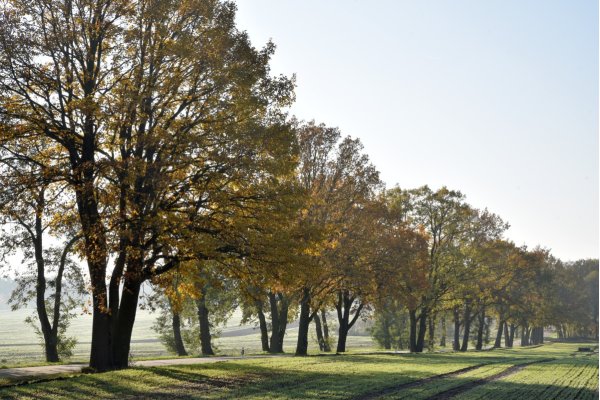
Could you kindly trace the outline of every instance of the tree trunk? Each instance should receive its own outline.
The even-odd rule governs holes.
[[[522,347],[527,346],[529,345],[530,329],[527,323],[525,323],[522,328],[521,341],[521,345]]]
[[[563,332],[562,325],[563,324],[559,324],[556,326],[558,337],[559,339],[563,339],[565,337]]]
[[[417,352],[417,324],[416,311],[414,310],[409,310],[409,318],[410,322],[409,333],[409,349],[411,353]]]
[[[421,311],[419,318],[419,333],[418,331],[416,350],[418,352],[423,352],[425,339],[425,336],[427,328],[427,320],[428,310],[424,308]]]
[[[279,353],[283,351],[279,347],[280,340],[279,337],[280,330],[279,325],[279,313],[276,294],[269,292],[268,295],[270,305],[271,315],[271,331],[270,346],[269,351],[272,353]]]
[[[86,131],[84,140],[85,144],[81,159],[71,156],[75,178],[78,182],[75,189],[77,206],[84,238],[84,252],[88,267],[90,282],[92,290],[92,308],[93,312],[91,346],[89,366],[99,372],[106,371],[113,368],[111,327],[111,315],[108,311],[106,279],[106,275],[108,254],[106,240],[106,234],[99,214],[94,187],[95,173],[95,168],[93,144],[93,126],[88,126],[90,133]]]
[[[263,311],[263,305],[262,301],[256,301],[256,305],[257,313],[259,321],[259,325],[261,334],[261,343],[263,352],[270,352],[269,343],[269,339],[266,318]]]
[[[206,299],[207,287],[203,286],[201,290],[201,297],[197,301],[197,308],[199,323],[200,333],[201,351],[202,355],[209,356],[214,354],[211,343],[210,325],[209,316],[209,311],[206,305]]]
[[[271,334],[269,350],[272,353],[283,353],[283,342],[287,325],[288,311],[289,304],[287,298],[281,293],[276,293],[268,292],[271,314]]]
[[[186,356],[188,355],[185,349],[181,334],[181,326],[180,315],[177,313],[173,313],[172,322],[173,331],[174,335],[174,342],[176,350],[178,356]]]
[[[389,321],[387,317],[388,316],[384,316],[382,323],[383,339],[383,343],[384,349],[389,350],[391,349],[391,337],[389,329]]]
[[[34,255],[37,269],[36,278],[36,308],[44,343],[46,362],[59,362],[57,347],[57,337],[50,323],[46,307],[45,292],[46,292],[45,261],[43,253],[43,218],[45,206],[45,188],[42,186],[37,196],[36,203],[35,224],[32,230],[28,228],[34,249]]]
[[[479,351],[483,349],[483,337],[485,326],[485,307],[481,307],[478,316],[478,326],[477,335],[476,350],[480,350]]]
[[[324,341],[324,352],[331,352],[330,340],[328,324],[327,319],[326,312],[325,310],[321,310],[321,317],[323,329]]]
[[[310,291],[308,288],[304,288],[303,291],[300,306],[299,324],[297,345],[295,355],[298,356],[306,356],[308,347],[308,332],[310,321]]]
[[[513,347],[514,339],[516,328],[517,327],[513,324],[511,324],[510,326],[510,330],[509,337],[510,345],[511,349]]]
[[[464,316],[463,318],[464,322],[463,338],[462,345],[460,349],[461,352],[466,352],[468,348],[470,334],[471,320],[472,320],[471,315],[471,304],[468,300],[465,305]]]
[[[531,333],[531,340],[530,344],[535,345],[544,343],[543,342],[543,327],[533,327]]]
[[[339,327],[338,332],[337,353],[341,353],[346,351],[346,344],[348,333],[358,318],[363,307],[363,304],[359,304],[351,321],[350,318],[350,312],[356,297],[350,295],[348,290],[342,290],[338,292],[338,301],[336,304],[336,309],[338,317]]]
[[[505,347],[509,348],[512,347],[509,334],[508,326],[507,322],[504,322],[504,337]]]
[[[501,346],[502,333],[503,331],[504,322],[500,317],[498,320],[498,324],[497,333],[494,345],[493,347],[496,348],[500,348]]]
[[[460,318],[459,309],[456,305],[453,309],[454,332],[453,339],[453,350],[457,352],[460,348]]]
[[[72,247],[81,237],[80,235],[74,235],[67,243],[63,249],[60,260],[55,281],[55,290],[53,316],[50,341],[46,345],[47,348],[49,346],[55,349],[57,361],[59,359],[58,352],[58,330],[60,321],[63,277],[68,255]],[[51,361],[48,356],[47,354],[47,361]]]
[[[435,331],[435,318],[436,320],[435,314],[434,316],[430,316],[428,319],[428,349],[429,351],[433,351],[434,347]]]
[[[118,369],[128,368],[129,358],[131,337],[136,315],[140,288],[141,283],[134,281],[126,281],[122,291],[118,317],[117,329],[114,332],[112,347],[113,357],[113,368]]]
[[[444,314],[441,318],[441,330],[440,347],[445,347],[446,345],[446,321],[445,316]]]
[[[320,317],[319,317],[318,313],[315,313],[314,318],[315,324],[315,328],[318,342],[320,351],[324,351],[324,339],[323,334]]]

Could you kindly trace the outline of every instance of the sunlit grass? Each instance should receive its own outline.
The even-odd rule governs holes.
[[[347,355],[320,357],[295,357],[248,359],[205,364],[151,368],[138,368],[101,374],[83,375],[71,379],[41,383],[0,390],[0,398],[49,398],[62,399],[85,398],[172,398],[176,396],[187,398],[231,399],[257,400],[262,399],[345,399],[389,389],[386,398],[420,399],[425,398],[463,384],[498,374],[512,365],[555,357],[555,361],[530,365],[515,374],[473,389],[460,395],[460,399],[509,398],[534,398],[538,400],[556,398],[557,393],[571,394],[578,393],[573,399],[593,398],[597,385],[592,383],[592,377],[598,378],[597,356],[572,355],[577,351],[578,344],[549,344],[538,348],[520,348],[482,352],[372,355]],[[485,365],[462,374],[432,381],[407,389],[393,389],[399,385],[475,365]]]

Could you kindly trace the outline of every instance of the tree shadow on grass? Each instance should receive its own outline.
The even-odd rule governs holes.
[[[472,387],[469,385],[475,380],[456,377],[447,380],[443,383],[434,388],[428,387],[410,389],[396,394],[395,398],[400,399],[434,399],[438,400],[455,399],[481,400],[494,399],[511,400],[534,399],[552,399],[569,400],[598,399],[598,392],[588,387],[575,387],[558,384],[521,383],[498,380],[478,386]],[[450,390],[454,388],[459,388],[464,385],[466,390]],[[439,394],[445,391],[449,391],[448,395]]]
[[[236,362],[145,368],[139,367],[124,371],[81,376],[68,380],[37,384],[0,391],[0,398],[16,399],[20,398],[45,399],[49,397],[83,399],[87,398],[142,399],[154,398],[165,399],[267,399],[275,397],[279,399],[348,399],[427,378],[440,373],[444,369],[448,371],[476,364],[522,362],[526,359],[533,360],[532,356],[516,358],[497,355],[463,355],[459,357],[441,354],[428,354],[410,355],[404,354],[387,357],[360,355],[332,357],[320,371],[310,365],[322,362],[322,357],[295,358],[296,365],[282,365],[277,362],[265,366],[254,363]],[[486,389],[478,399],[490,398],[489,393],[502,399],[548,398],[583,399],[598,399],[596,392],[588,388],[579,389],[554,385],[529,384],[495,381],[472,390]],[[464,377],[443,378],[444,386],[417,385],[408,390],[393,393],[408,399],[425,398],[450,387],[457,387],[473,381]],[[552,362],[569,364],[578,363],[589,364],[595,361],[588,359],[572,359],[568,357]],[[434,364],[449,368],[440,368],[438,372],[427,371],[427,367]],[[376,369],[381,365],[388,369],[384,371]],[[554,397],[557,392],[561,397]]]

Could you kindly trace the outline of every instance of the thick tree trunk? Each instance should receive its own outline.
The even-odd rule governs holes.
[[[409,330],[409,349],[411,353],[416,352],[417,352],[417,322],[416,311],[414,310],[409,310],[409,319],[410,323]]]
[[[256,304],[257,313],[259,321],[259,325],[261,334],[261,339],[262,351],[267,352],[270,350],[269,345],[269,339],[266,318],[263,311],[263,305],[262,301],[257,301]]]
[[[347,326],[341,326],[339,327],[338,334],[338,339],[336,351],[338,353],[342,353],[346,351],[346,345],[348,330]]]
[[[350,321],[350,314],[355,297],[350,295],[348,290],[343,290],[338,292],[338,300],[336,304],[336,308],[339,326],[338,332],[337,353],[341,353],[346,351],[346,344],[348,333],[358,318],[363,307],[363,304],[359,304],[352,319]]]
[[[179,356],[186,356],[188,355],[183,342],[181,334],[181,326],[180,315],[177,313],[173,313],[172,320],[172,324],[174,336],[174,340],[176,351]]]
[[[272,353],[278,353],[282,352],[282,349],[279,349],[280,338],[279,337],[280,330],[279,323],[279,311],[278,307],[276,294],[269,292],[268,295],[271,313],[271,331],[270,346],[269,351]]]
[[[113,368],[111,326],[111,315],[108,308],[107,297],[106,276],[108,255],[105,230],[99,214],[94,185],[96,171],[94,157],[94,129],[92,119],[86,117],[85,131],[81,158],[76,154],[77,150],[71,150],[70,155],[72,166],[77,184],[75,188],[77,206],[84,238],[84,253],[87,261],[92,294],[92,306],[93,314],[90,359],[89,365],[97,371],[105,371]]]
[[[463,319],[464,323],[463,338],[462,345],[460,349],[461,352],[466,352],[468,348],[470,334],[471,320],[472,320],[471,315],[471,304],[468,300],[465,305],[464,315]]]
[[[504,325],[504,339],[505,347],[510,348],[511,346],[509,334],[509,331],[507,322],[505,322]]]
[[[319,346],[320,351],[324,351],[324,339],[323,334],[320,317],[319,317],[318,313],[315,313],[314,317],[316,336],[317,334],[317,339]]]
[[[516,328],[517,327],[513,324],[510,325],[509,334],[509,339],[511,349],[513,346],[514,340]]]
[[[446,319],[444,314],[441,318],[441,330],[440,347],[445,347],[446,345]]]
[[[308,332],[310,321],[310,291],[308,288],[304,288],[302,294],[300,305],[299,325],[298,330],[298,337],[295,355],[298,356],[306,356],[308,347]]]
[[[423,352],[425,341],[425,336],[427,328],[427,322],[428,310],[424,308],[420,311],[419,322],[419,333],[418,331],[416,350],[418,352]]]
[[[214,355],[214,352],[212,348],[210,330],[209,311],[206,305],[206,298],[207,288],[205,285],[201,290],[201,297],[197,301],[197,310],[199,322],[200,337],[201,347],[201,354],[207,356]]]
[[[141,284],[138,282],[128,282],[126,281],[121,295],[121,299],[118,316],[118,321],[117,328],[114,334],[112,346],[113,356],[113,368],[122,369],[128,367],[130,348],[131,337],[136,315],[140,288]]]
[[[428,319],[428,349],[429,351],[433,351],[434,347],[435,331],[435,318],[436,320],[435,314],[434,316],[430,316]]]
[[[533,327],[531,333],[531,339],[530,344],[535,345],[544,343],[543,342],[543,327]]]
[[[453,338],[453,350],[457,352],[460,348],[460,320],[459,307],[454,305],[453,312],[454,331]]]
[[[324,352],[331,352],[330,340],[329,331],[326,312],[325,310],[321,310],[321,319],[323,329],[324,341]]]
[[[84,253],[88,266],[92,297],[93,315],[90,360],[90,366],[98,371],[105,371],[113,368],[112,352],[111,319],[107,295],[106,280],[108,253],[105,230],[99,210],[96,191],[97,165],[95,161],[97,141],[96,131],[97,125],[95,111],[88,107],[81,112],[83,116],[81,145],[67,144],[72,173],[70,178],[74,183],[74,187],[78,212],[84,238]],[[98,49],[103,47],[103,33],[101,28],[98,32],[90,33],[86,54],[84,56],[87,60],[83,76],[84,80],[82,87],[82,99],[87,103],[94,103],[93,98],[96,94],[97,84],[95,71],[99,70],[101,62]],[[97,7],[94,17],[98,26],[104,25],[104,18],[100,13],[101,7]]]
[[[481,307],[478,316],[478,326],[477,335],[476,350],[482,350],[483,348],[483,338],[485,327],[485,307]]]
[[[501,346],[501,342],[503,330],[504,322],[500,317],[498,320],[498,325],[496,337],[495,342],[493,347],[496,348],[500,348]]]
[[[94,196],[93,190],[86,190],[84,195],[78,193],[77,199],[79,212],[85,239],[85,254],[89,272],[92,296],[92,309],[93,313],[90,357],[89,366],[99,372],[106,371],[114,368],[113,363],[113,355],[111,331],[111,315],[108,311],[106,279],[107,259],[107,251],[104,230],[100,221]],[[93,185],[91,177],[84,186]]]
[[[288,311],[288,301],[282,293],[275,293],[269,292],[268,294],[271,313],[271,334],[269,350],[272,353],[283,353],[283,342],[287,325]]]

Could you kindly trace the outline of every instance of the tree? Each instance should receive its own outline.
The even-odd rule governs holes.
[[[293,82],[285,77],[271,78],[268,65],[274,46],[270,43],[260,52],[252,47],[246,34],[235,29],[235,6],[229,2],[191,0],[181,1],[157,0],[84,0],[57,2],[14,0],[3,3],[0,24],[0,141],[5,152],[22,155],[21,141],[51,142],[53,157],[41,160],[34,156],[32,161],[65,178],[79,217],[93,298],[93,321],[90,366],[98,370],[126,367],[141,283],[167,271],[183,260],[211,257],[234,251],[235,226],[230,219],[232,210],[247,207],[253,198],[260,204],[260,197],[246,191],[248,181],[268,183],[273,171],[284,169],[291,150],[291,133],[278,109],[291,101]],[[114,254],[115,264],[107,287],[109,254]]]
[[[63,195],[64,182],[50,177],[48,171],[38,165],[28,162],[25,157],[8,156],[0,160],[0,225],[5,225],[0,240],[4,249],[1,259],[6,262],[7,256],[22,252],[27,269],[23,271],[15,270],[18,284],[9,301],[14,309],[27,306],[31,300],[35,300],[36,316],[26,318],[41,338],[47,362],[58,362],[61,356],[69,357],[76,342],[74,338],[68,338],[65,332],[73,315],[72,311],[83,299],[84,290],[83,277],[76,263],[72,260],[71,255],[80,238],[77,224],[73,222]],[[48,150],[43,146],[33,146],[28,149],[23,149],[24,154],[43,153]],[[48,242],[63,242],[59,245],[47,245]]]
[[[308,343],[308,329],[311,321],[331,292],[341,288],[335,283],[341,283],[344,273],[336,269],[335,263],[348,260],[335,260],[335,249],[344,236],[349,214],[373,197],[381,184],[377,171],[363,152],[362,145],[359,140],[348,138],[342,139],[339,130],[312,122],[298,128],[298,138],[300,153],[298,172],[299,187],[307,197],[298,221],[298,225],[304,250],[301,258],[302,268],[297,271],[296,278],[300,303],[299,330],[296,355],[306,355]],[[345,311],[340,315],[345,316]]]
[[[587,259],[564,263],[555,263],[553,274],[553,284],[549,296],[544,300],[548,303],[551,322],[556,327],[559,338],[563,339],[577,337],[598,338],[598,259]]]
[[[449,190],[445,187],[433,192],[429,187],[425,186],[414,190],[402,190],[398,188],[394,190],[395,202],[394,206],[403,215],[403,219],[416,230],[422,229],[428,239],[428,258],[426,270],[424,271],[425,279],[428,283],[428,288],[409,309],[410,325],[410,348],[412,352],[422,352],[425,344],[425,336],[428,318],[448,292],[461,277],[458,272],[462,266],[462,261],[459,249],[459,240],[466,230],[473,211],[466,203],[461,192]]]
[[[454,350],[467,351],[472,324],[478,317],[478,338],[479,342],[478,346],[480,351],[482,346],[481,340],[485,326],[485,317],[486,307],[490,301],[490,289],[494,282],[488,279],[495,276],[489,267],[487,258],[490,244],[500,240],[508,225],[501,218],[487,210],[472,209],[469,220],[464,222],[465,229],[458,239],[459,251],[463,262],[455,267],[456,279],[452,289],[447,294],[451,299],[450,303],[454,304],[453,308],[455,323],[455,337],[453,345]],[[462,344],[460,344],[459,333],[461,318],[458,308],[463,308],[462,318],[463,332]]]

